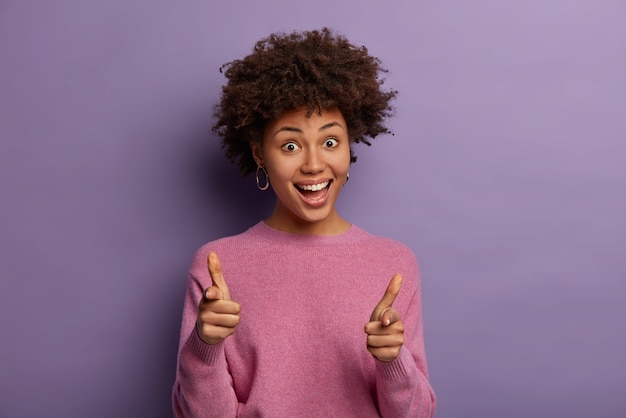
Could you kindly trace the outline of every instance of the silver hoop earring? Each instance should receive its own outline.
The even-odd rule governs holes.
[[[256,173],[256,182],[258,189],[264,191],[268,189],[270,184],[269,181],[269,177],[267,172],[264,167],[260,166],[257,166]],[[261,185],[259,177],[259,171],[260,169],[263,173],[265,178],[265,183],[262,187]]]

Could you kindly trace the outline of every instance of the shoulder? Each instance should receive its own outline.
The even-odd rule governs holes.
[[[367,272],[377,280],[377,291],[382,291],[394,274],[399,273],[403,278],[402,286],[403,290],[398,301],[401,307],[403,303],[408,305],[410,300],[420,290],[420,271],[416,255],[408,245],[400,241],[387,237],[374,234],[361,229],[359,233],[363,236],[358,247],[354,249],[355,256]]]
[[[364,245],[371,249],[374,249],[382,254],[396,258],[404,258],[410,261],[416,262],[416,257],[412,249],[404,243],[388,237],[373,234],[356,226],[353,226],[362,239],[361,245]]]
[[[418,260],[412,249],[404,243],[391,238],[386,237],[373,234],[359,228],[357,232],[359,233],[361,237],[357,246],[352,249],[353,255],[369,268],[375,266],[387,272],[387,276],[396,273],[401,273],[409,281],[419,281],[419,271]]]
[[[260,234],[258,233],[259,225],[256,224],[245,231],[237,234],[220,238],[206,243],[201,246],[195,251],[192,262],[192,271],[195,266],[200,266],[204,270],[206,266],[206,261],[209,253],[213,252],[217,253],[221,260],[233,256],[239,255],[246,252],[247,247],[259,247]]]

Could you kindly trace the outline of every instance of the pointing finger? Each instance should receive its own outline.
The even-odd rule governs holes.
[[[224,298],[224,293],[217,287],[213,285],[204,290],[203,299],[207,301],[218,300],[223,300]]]
[[[390,308],[391,308],[400,290],[402,281],[402,276],[397,272],[390,281],[385,293],[379,302],[374,309],[370,318],[370,321],[383,321],[382,315]],[[388,317],[390,324],[393,317]]]
[[[223,276],[220,262],[218,257],[216,253],[212,252],[208,254],[207,260],[207,264],[208,268],[211,278],[213,286],[217,287],[222,293],[223,299],[227,300],[231,300],[229,289],[225,281]],[[210,293],[208,291],[204,293]],[[209,295],[205,295],[208,297]]]
[[[394,309],[390,307],[391,308],[387,308],[381,313],[380,317],[380,321],[381,321],[383,326],[386,327],[400,320],[400,314]]]

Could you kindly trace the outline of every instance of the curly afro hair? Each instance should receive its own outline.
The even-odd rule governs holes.
[[[373,138],[380,134],[390,132],[385,125],[385,121],[392,113],[391,101],[397,95],[397,91],[384,91],[382,87],[384,80],[379,75],[387,72],[378,58],[369,55],[366,47],[353,46],[344,36],[335,34],[327,27],[319,31],[293,32],[289,34],[276,33],[258,41],[255,45],[252,53],[244,58],[227,63],[220,68],[229,81],[222,88],[222,95],[213,115],[218,119],[212,130],[220,136],[228,159],[239,166],[244,176],[253,172],[257,166],[252,155],[251,144],[262,142],[265,123],[277,118],[287,111],[306,105],[309,117],[314,111],[321,113],[323,109],[338,108],[346,121],[351,142],[370,144],[366,137]],[[351,151],[351,163],[357,160]]]

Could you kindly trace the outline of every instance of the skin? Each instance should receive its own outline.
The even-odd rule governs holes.
[[[322,235],[334,235],[343,233],[350,228],[350,224],[338,214],[335,204],[342,188],[347,180],[350,163],[350,141],[345,120],[338,109],[324,109],[321,115],[315,112],[307,118],[307,108],[297,108],[266,124],[262,144],[252,145],[253,154],[258,165],[267,169],[270,183],[277,197],[274,211],[265,222],[270,227],[290,233]],[[233,334],[240,321],[240,305],[232,300],[217,254],[209,253],[206,264],[213,284],[204,291],[199,307],[197,331],[201,339],[208,344],[216,344]],[[392,278],[379,303],[374,307],[369,321],[364,326],[366,347],[371,354],[380,361],[390,362],[396,359],[403,344],[404,327],[400,315],[392,306],[400,290],[402,277],[396,273]],[[327,185],[315,194],[300,192],[299,187],[311,187],[315,185]]]
[[[347,180],[350,163],[350,142],[346,123],[340,111],[336,109],[324,110],[320,116],[316,111],[310,117],[306,116],[307,108],[300,108],[285,113],[279,118],[268,123],[265,128],[263,142],[252,147],[256,163],[267,170],[271,186],[277,197],[275,208],[271,216],[265,222],[273,228],[287,232],[303,234],[324,235],[333,235],[344,233],[351,225],[339,215],[335,207],[335,203],[343,186]],[[304,198],[296,186],[319,184],[325,181],[330,181],[325,197],[317,201],[310,201]]]

